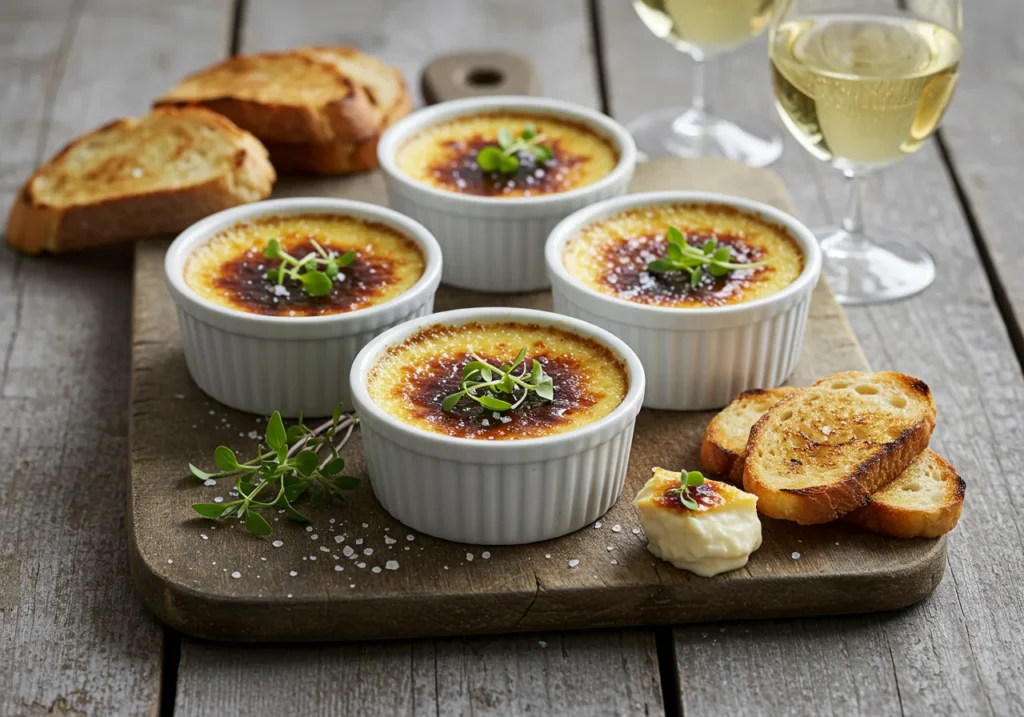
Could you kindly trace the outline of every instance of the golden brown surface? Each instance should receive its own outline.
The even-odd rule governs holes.
[[[265,149],[253,136],[223,117],[201,108],[162,108],[139,118],[121,118],[76,139],[27,179],[11,209],[7,227],[7,242],[30,255],[45,251],[56,253],[156,235],[177,233],[213,212],[269,196],[276,176]]]
[[[749,302],[776,292],[793,282],[802,271],[804,260],[799,246],[784,228],[728,207],[710,204],[667,204],[662,206],[632,208],[587,226],[567,242],[563,251],[564,266],[571,275],[586,286],[607,295],[637,303],[674,308],[712,307]],[[686,235],[688,244],[699,247],[711,238],[730,248],[730,261],[736,263],[770,262],[767,266],[748,270],[737,270],[717,279],[706,272],[696,288],[690,286],[688,273],[653,274],[645,270],[649,262],[665,256],[667,248],[666,230],[675,226]]]
[[[509,440],[540,437],[574,430],[604,417],[619,405],[628,391],[628,378],[624,364],[610,350],[594,341],[553,327],[511,322],[481,325],[476,323],[456,327],[436,326],[422,330],[396,347],[392,347],[369,373],[367,385],[370,396],[383,410],[404,422],[424,430],[451,436],[490,440]],[[452,413],[441,409],[444,398],[460,389],[462,369],[474,353],[496,366],[513,361],[521,347],[527,347],[525,364],[537,359],[554,382],[554,401],[547,402],[533,396],[518,409],[501,413],[489,411],[467,397],[461,400]]]
[[[425,260],[418,246],[396,230],[381,224],[341,215],[295,215],[263,218],[237,224],[221,232],[194,250],[185,265],[184,274],[186,283],[203,298],[230,309],[266,315],[311,316],[349,312],[385,302],[398,296],[413,286],[424,273]],[[318,297],[307,296],[297,281],[286,279],[282,290],[264,276],[267,271],[280,265],[280,260],[265,260],[261,250],[272,237],[278,239],[286,252],[298,259],[315,250],[312,239],[329,251],[340,255],[350,250],[357,251],[356,261],[341,270],[329,295]]]
[[[609,141],[583,125],[538,114],[497,113],[456,118],[428,127],[412,137],[398,150],[396,160],[399,168],[414,180],[435,188],[458,193],[498,197],[525,197],[564,192],[592,184],[610,173],[618,163],[618,154]],[[506,128],[517,137],[527,123],[532,123],[545,145],[553,149],[553,159],[537,165],[532,155],[519,153],[520,166],[515,174],[503,175],[493,172],[482,172],[476,162],[476,155],[483,147],[497,144],[498,129]]]

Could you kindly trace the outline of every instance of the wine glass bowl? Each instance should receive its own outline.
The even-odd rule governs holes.
[[[769,45],[776,107],[787,129],[810,154],[840,170],[850,181],[850,200],[841,227],[822,230],[819,236],[825,256],[825,275],[842,304],[869,304],[911,296],[927,288],[935,278],[934,262],[925,248],[894,231],[865,231],[862,218],[862,178],[913,153],[933,134],[951,98],[956,83],[960,56],[960,0],[910,0],[905,7],[869,0],[791,0],[773,16]]]
[[[781,155],[782,141],[773,124],[763,118],[730,116],[718,117],[709,106],[706,89],[706,68],[713,58],[740,46],[763,32],[768,25],[775,0],[632,0],[633,6],[641,20],[653,34],[692,58],[695,62],[693,95],[691,106],[662,109],[641,116],[628,125],[640,152],[647,157],[667,156],[688,157],[724,157],[741,161],[753,166],[767,166]]]

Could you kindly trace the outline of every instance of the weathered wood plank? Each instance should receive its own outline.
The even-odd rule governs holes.
[[[1024,322],[1024,255],[1020,250],[1020,227],[1024,225],[1024,204],[1020,200],[1023,180],[1024,150],[1020,141],[1021,128],[1024,124],[1024,48],[1019,31],[1024,23],[1024,6],[1016,0],[989,0],[983,3],[965,3],[964,52],[957,89],[940,131],[954,169],[1003,288],[1018,329],[1017,340],[1021,340],[1019,329]]]
[[[612,631],[599,633],[543,635],[352,646],[293,648],[214,647],[188,639],[183,640],[176,713],[186,716],[223,714],[225,710],[279,710],[320,714],[542,714],[663,714],[652,631]],[[411,89],[419,99],[418,72],[432,56],[465,47],[498,46],[526,49],[541,68],[559,68],[543,75],[545,93],[593,106],[598,104],[597,84],[583,2],[551,4],[540,0],[511,4],[474,4],[470,13],[464,4],[449,0],[431,3],[428,15],[439,21],[426,23],[421,6],[395,1],[370,3],[311,0],[284,5],[267,0],[254,0],[247,5],[239,49],[249,51],[315,43],[352,44],[402,68]],[[373,193],[370,177],[294,186],[290,191],[365,196]],[[274,680],[258,679],[264,673]]]
[[[127,246],[61,259],[22,259],[4,245],[0,252],[0,453],[9,459],[0,479],[0,665],[0,715],[155,714],[158,702],[162,629],[142,608],[128,579],[124,516],[127,437],[126,419],[131,250]],[[151,97],[193,62],[223,54],[227,35],[228,4],[139,2],[127,0],[9,1],[0,5],[0,201],[6,209],[31,167],[75,136],[122,114],[144,111]]]
[[[1024,382],[947,173],[933,144],[874,180],[867,209],[867,222],[902,226],[930,246],[939,263],[939,280],[925,295],[905,302],[847,312],[873,366],[905,371],[925,378],[935,389],[940,415],[934,444],[956,465],[969,484],[964,518],[950,540],[949,575],[932,597],[917,607],[882,618],[811,619],[734,626],[680,628],[675,632],[683,706],[686,715],[730,713],[859,714],[1010,714],[1024,710],[1024,635],[998,626],[1017,623],[1024,615],[1019,583],[1022,573],[1021,498],[1014,488],[1024,455],[1019,439],[1024,413]],[[688,88],[686,60],[649,35],[627,4],[601,0],[600,17],[612,114],[625,121],[644,111],[685,99]],[[830,207],[842,207],[842,184],[832,169],[818,165],[790,138],[778,167],[803,215],[813,223],[833,219]],[[718,107],[773,114],[763,39],[722,60],[716,99]],[[727,691],[721,688],[721,674],[734,674]]]

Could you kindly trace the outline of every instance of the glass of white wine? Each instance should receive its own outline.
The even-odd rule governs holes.
[[[848,177],[850,196],[841,226],[818,231],[825,258],[825,275],[841,303],[853,305],[883,302],[913,295],[927,288],[935,278],[935,263],[925,248],[909,239],[895,227],[865,229],[862,217],[863,178],[917,150],[935,130],[951,98],[956,82],[961,52],[962,9],[960,0],[907,0],[899,5],[889,0],[790,0],[781,3],[772,20],[769,48],[776,105],[788,129],[813,156],[829,163]]]
[[[687,157],[725,157],[760,167],[773,163],[781,154],[783,146],[781,137],[772,123],[763,118],[734,116],[720,117],[713,112],[707,95],[707,77],[710,61],[719,55],[738,47],[765,31],[771,17],[773,5],[784,0],[632,0],[634,9],[651,32],[694,60],[693,96],[689,107],[672,107],[642,115],[628,125],[640,152],[648,157],[670,156]]]

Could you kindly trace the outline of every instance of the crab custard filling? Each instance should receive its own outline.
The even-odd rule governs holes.
[[[584,124],[540,114],[535,115],[509,112],[465,116],[441,122],[417,133],[399,149],[396,159],[399,168],[411,179],[437,189],[463,194],[501,198],[540,196],[564,192],[593,184],[610,173],[618,163],[619,155],[611,142]],[[481,150],[491,148],[492,153],[499,148],[501,134],[516,141],[524,135],[530,139],[508,146],[506,153],[516,159],[502,168],[483,168],[478,160]]]
[[[778,292],[793,282],[803,270],[804,258],[800,247],[785,228],[735,208],[714,204],[677,203],[629,209],[586,226],[566,242],[562,257],[565,268],[578,282],[600,293],[636,303],[670,308],[707,308],[749,302]],[[720,264],[757,266],[720,271],[711,263],[695,265],[697,277],[685,269],[654,272],[648,269],[651,263],[670,256],[669,230],[674,227],[679,230],[688,245],[699,252],[704,247],[714,247],[721,255]],[[711,251],[707,259],[717,256]]]
[[[306,317],[351,312],[388,301],[409,290],[425,272],[425,258],[417,243],[387,225],[348,216],[315,214],[265,217],[238,223],[220,232],[192,251],[185,265],[184,276],[187,285],[203,298],[223,307],[249,313],[273,316]],[[294,275],[277,276],[280,268],[291,266],[282,258],[266,258],[265,249],[271,240],[277,240],[281,251],[296,262],[304,262]],[[301,280],[302,272],[315,268],[325,274],[322,285],[314,291]]]
[[[624,361],[598,342],[555,327],[512,322],[451,326],[437,325],[423,329],[387,351],[370,371],[366,382],[369,395],[380,408],[402,422],[429,432],[455,437],[488,440],[509,440],[535,438],[568,432],[594,422],[611,413],[625,398],[630,383]],[[488,387],[475,388],[473,397],[464,395],[446,409],[445,400],[463,390],[467,364],[474,361],[486,363],[495,369],[484,377],[496,381],[504,370],[528,384],[536,360],[542,378],[551,382],[550,399],[545,391],[527,390],[517,384],[510,394]],[[495,410],[489,398],[515,405],[505,410]],[[525,359],[515,365],[521,353]]]

